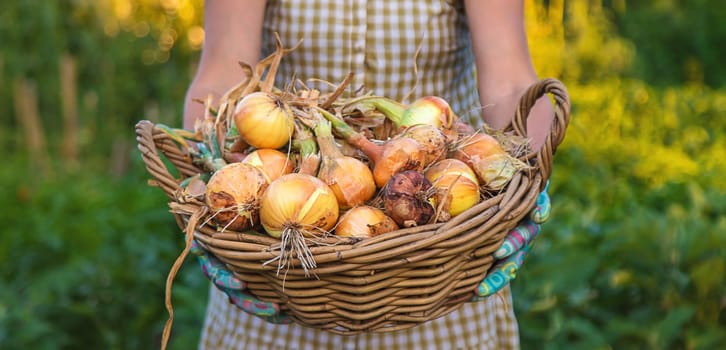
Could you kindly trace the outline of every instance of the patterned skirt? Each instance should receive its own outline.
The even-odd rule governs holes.
[[[447,315],[412,328],[396,332],[376,333],[367,333],[351,336],[344,336],[295,324],[280,325],[269,323],[259,318],[245,313],[229,302],[225,295],[214,287],[210,288],[210,296],[205,323],[199,345],[199,349],[310,350],[387,349],[392,350],[406,349],[417,350],[434,349],[438,350],[455,349],[490,349],[494,350],[519,349],[518,327],[512,306],[511,292],[508,286],[500,292],[480,302],[465,303],[461,308]]]

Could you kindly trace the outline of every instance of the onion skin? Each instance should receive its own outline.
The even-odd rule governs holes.
[[[250,229],[259,222],[259,207],[260,199],[268,186],[268,182],[260,170],[250,165],[241,163],[232,163],[226,165],[215,172],[207,183],[205,194],[205,201],[213,216],[213,221],[229,230],[242,231]]]
[[[432,194],[430,190],[432,186],[430,182],[418,171],[409,170],[393,175],[389,181],[383,189],[383,200],[385,212],[401,227],[409,227],[421,225],[428,223],[436,212],[430,201]]]
[[[500,190],[504,188],[516,172],[527,167],[525,163],[507,153],[501,145],[493,136],[483,133],[477,133],[468,136],[461,140],[461,144],[457,148],[453,155],[454,158],[462,161],[474,170],[481,185],[490,190]]]
[[[454,113],[449,104],[445,99],[437,96],[424,96],[410,103],[403,112],[399,123],[395,123],[400,127],[407,127],[419,124],[425,124],[432,125],[441,129],[451,129],[454,118]]]
[[[247,95],[239,101],[235,109],[234,118],[235,125],[241,138],[248,144],[256,148],[268,148],[275,149],[283,147],[290,142],[293,134],[294,126],[293,112],[289,105],[276,96],[270,93],[258,91]]]
[[[289,159],[286,154],[274,149],[257,149],[248,154],[241,162],[254,166],[260,169],[265,176],[268,182],[271,182],[285,174],[291,173],[294,168],[293,162]]]
[[[425,153],[425,165],[431,164],[438,160],[445,158],[448,149],[446,136],[440,129],[428,124],[417,124],[402,130],[401,136],[410,138],[418,142],[422,147]]]
[[[406,137],[401,137],[388,140],[382,147],[382,151],[378,157],[374,161],[373,176],[378,187],[383,187],[391,178],[395,174],[409,170],[422,171],[426,164],[426,153],[421,145],[414,140]]]
[[[349,237],[366,238],[373,237],[378,235],[396,230],[399,228],[395,221],[382,210],[371,206],[364,205],[351,208],[340,217],[336,226],[335,234],[342,237]]]
[[[355,158],[347,157],[343,157],[335,159],[329,159],[323,158],[318,177],[326,183],[332,190],[338,200],[339,205],[341,209],[348,209],[364,203],[372,198],[376,191],[376,186],[370,169],[363,163]]]
[[[453,125],[452,130],[458,135],[456,136],[461,135],[465,136],[474,134],[476,131],[472,126],[458,118],[456,118]]]
[[[453,158],[461,160],[466,163],[471,157],[485,158],[491,155],[496,154],[506,153],[499,142],[492,136],[484,133],[479,132],[466,136],[460,140],[453,154]]]
[[[436,191],[435,199],[437,207],[444,212],[439,213],[439,221],[446,221],[472,207],[480,201],[479,183],[476,175],[472,169],[462,161],[455,159],[444,159],[435,163],[427,169],[424,175],[432,184]]]
[[[518,159],[513,157],[506,153],[502,154],[495,154],[482,159],[474,159],[472,162],[472,167],[477,174],[478,178],[482,179],[485,188],[492,190],[502,190],[509,182],[517,171],[527,168],[529,166]]]
[[[262,196],[260,206],[260,221],[264,229],[270,236],[280,238],[285,229],[293,227],[299,228],[303,232],[330,231],[337,222],[339,215],[339,209],[337,199],[331,189],[319,179],[311,175],[296,173],[284,175],[272,182]]]

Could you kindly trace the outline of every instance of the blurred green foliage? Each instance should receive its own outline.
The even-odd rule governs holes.
[[[134,161],[133,170],[122,178],[112,179],[100,175],[98,171],[37,181],[29,179],[21,172],[4,172],[1,178],[4,184],[14,184],[0,189],[4,203],[1,217],[5,224],[0,246],[1,275],[3,283],[0,287],[0,347],[4,349],[147,349],[158,343],[165,318],[163,286],[171,264],[182,247],[183,236],[177,229],[158,190],[144,185],[147,177],[142,171],[141,161]],[[206,281],[198,275],[195,261],[190,259],[175,284],[176,323],[174,332],[183,333],[174,340],[181,344],[197,342],[200,317],[204,312]],[[23,164],[16,159],[10,159],[9,167],[22,168]]]
[[[572,100],[572,121],[565,141],[558,151],[552,180],[553,218],[547,223],[513,288],[524,349],[713,349],[726,347],[726,182],[722,174],[726,173],[726,72],[720,64],[726,32],[726,9],[717,0],[636,2],[623,0],[597,1],[527,0],[527,22],[532,52],[540,75],[558,77],[567,84]],[[6,150],[5,171],[0,172],[0,222],[4,222],[0,243],[0,349],[143,349],[157,347],[167,314],[163,304],[165,277],[183,245],[182,235],[168,210],[162,190],[145,185],[148,176],[134,147],[133,124],[143,118],[174,125],[181,124],[181,103],[198,55],[202,1],[63,0],[53,1],[5,1],[0,12],[0,141]],[[195,349],[206,304],[207,282],[189,258],[174,284],[175,321],[171,349]],[[41,173],[27,151],[26,139],[16,117],[14,83],[23,80],[35,86],[51,164]],[[67,166],[59,155],[64,136],[59,71],[62,57],[72,57],[78,66],[79,167]]]

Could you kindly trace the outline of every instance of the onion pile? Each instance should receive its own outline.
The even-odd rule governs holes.
[[[514,155],[527,150],[510,150],[504,133],[494,135],[485,130],[476,130],[457,117],[445,99],[435,96],[425,96],[407,105],[384,97],[365,94],[346,96],[348,78],[332,92],[325,93],[299,85],[276,88],[272,86],[280,57],[261,61],[250,78],[227,93],[205,118],[193,134],[197,147],[188,148],[193,162],[212,176],[205,185],[204,198],[212,221],[220,230],[247,231],[255,230],[279,239],[278,271],[298,260],[306,272],[316,268],[309,246],[320,239],[361,240],[407,227],[444,222],[471,208],[488,196],[504,189],[515,174],[528,166]],[[285,51],[279,48],[275,55],[282,56]]]

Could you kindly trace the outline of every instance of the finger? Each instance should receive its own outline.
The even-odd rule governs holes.
[[[524,220],[521,224],[509,232],[501,246],[494,252],[493,257],[500,260],[510,256],[532,242],[540,232],[540,225],[530,220]]]
[[[279,312],[278,314],[271,316],[259,316],[268,322],[276,324],[289,324],[293,322],[291,318],[284,312]]]
[[[546,185],[544,190],[539,194],[537,198],[535,207],[530,214],[531,220],[539,224],[546,222],[549,218],[551,213],[551,202],[550,198],[548,194],[549,180]]]
[[[265,317],[271,317],[279,314],[279,306],[274,303],[262,301],[244,292],[236,290],[232,290],[230,291],[225,291],[229,298],[230,302],[238,307],[245,312],[258,316]]]
[[[246,283],[235,276],[232,272],[228,270],[224,264],[211,254],[207,253],[197,245],[196,247],[193,240],[191,249],[193,249],[203,273],[216,285],[223,288],[234,290],[242,290],[246,288]]]
[[[513,280],[515,279],[521,266],[529,247],[525,246],[524,248],[508,258],[497,263],[478,286],[476,294],[481,297],[485,297],[496,293]]]
[[[190,252],[195,255],[198,256],[205,254],[206,252],[204,251],[196,240],[192,240],[192,243],[190,248]]]
[[[234,290],[244,290],[246,287],[246,283],[238,278],[230,271],[226,269],[222,268],[213,268],[208,275],[211,281],[216,285],[227,289]]]

